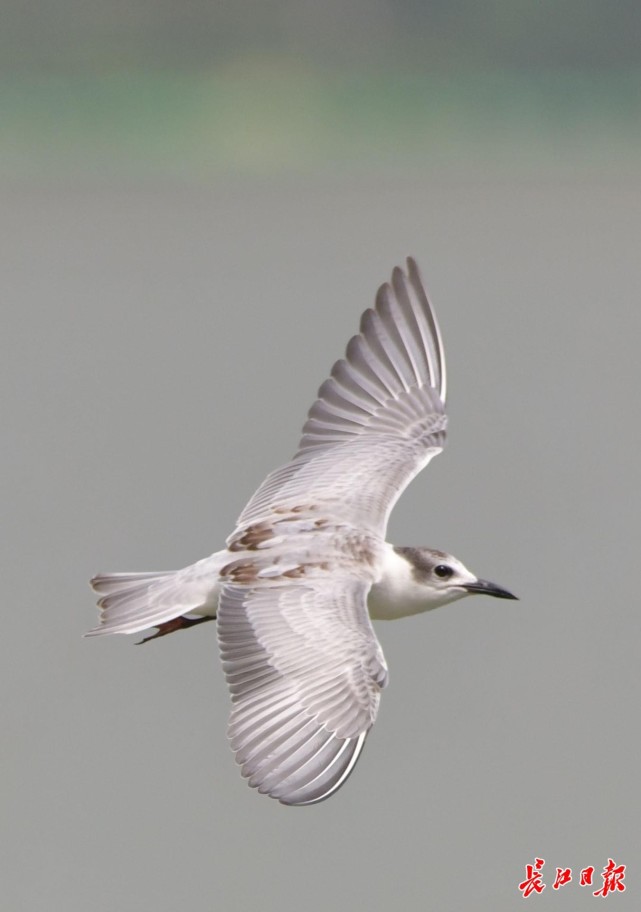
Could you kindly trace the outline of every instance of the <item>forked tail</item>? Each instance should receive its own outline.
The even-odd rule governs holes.
[[[106,634],[129,634],[160,626],[184,615],[216,617],[218,597],[218,572],[221,561],[216,554],[180,571],[99,574],[91,580],[92,587],[100,596],[98,603],[100,618],[99,625],[88,632],[85,636],[94,636]]]

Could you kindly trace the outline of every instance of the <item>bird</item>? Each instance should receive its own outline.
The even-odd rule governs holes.
[[[374,306],[363,313],[359,332],[348,342],[345,357],[335,363],[308,414],[295,455],[290,461],[270,473],[247,503],[223,549],[179,571],[97,574],[90,582],[99,597],[99,623],[87,636],[157,631],[140,642],[216,619],[219,650],[232,704],[227,735],[242,775],[250,786],[288,806],[311,806],[330,797],[343,785],[354,768],[378,713],[381,694],[388,682],[388,668],[372,622],[422,613],[474,594],[517,599],[509,590],[476,576],[451,554],[429,547],[395,546],[385,540],[391,510],[411,480],[443,449],[446,438],[446,364],[441,333],[415,260],[409,257],[378,290]]]

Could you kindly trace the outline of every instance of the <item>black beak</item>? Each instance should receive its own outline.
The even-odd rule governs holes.
[[[500,598],[518,600],[518,597],[514,595],[507,590],[491,582],[482,579],[478,579],[473,583],[463,585],[464,589],[471,593],[483,594]]]

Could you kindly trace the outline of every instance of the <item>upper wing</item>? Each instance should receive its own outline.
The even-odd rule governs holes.
[[[273,507],[303,507],[310,504],[383,536],[391,508],[410,481],[444,445],[446,420],[444,409],[446,379],[443,347],[439,329],[413,258],[407,258],[407,273],[395,267],[391,282],[380,287],[374,308],[364,312],[359,332],[347,345],[346,357],[335,364],[310,411],[296,455],[290,463],[269,475],[250,501],[238,520],[238,529],[269,515]]]
[[[386,684],[387,672],[382,652],[371,626],[365,602],[369,583],[353,579],[328,577],[302,582],[258,583],[254,588],[225,585],[219,602],[218,635],[224,668],[233,703],[228,733],[236,758],[251,786],[289,805],[311,804],[327,798],[343,784],[353,768],[378,709],[380,688]]]

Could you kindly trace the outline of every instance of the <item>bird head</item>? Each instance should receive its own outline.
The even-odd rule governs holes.
[[[468,570],[460,560],[445,552],[430,548],[396,547],[395,551],[410,564],[413,580],[420,588],[429,608],[439,606],[473,594],[487,595],[505,599],[518,599],[511,592],[499,585],[477,576]]]

